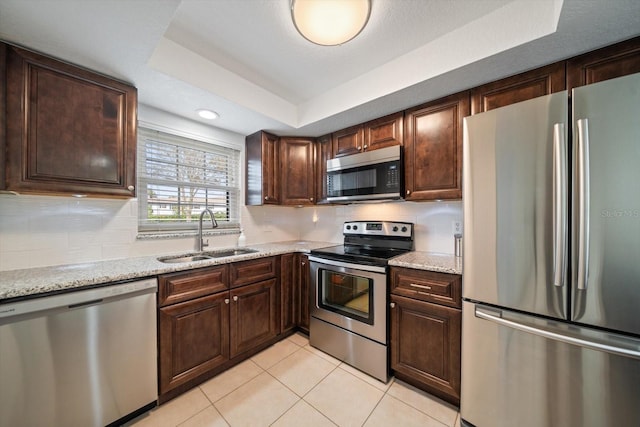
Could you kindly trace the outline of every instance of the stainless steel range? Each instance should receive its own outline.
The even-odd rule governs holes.
[[[350,221],[343,224],[344,244],[320,249],[312,250],[309,257],[311,274],[310,344],[315,347],[355,367],[384,382],[389,379],[388,348],[388,263],[389,259],[412,250],[414,246],[413,223],[381,221]]]

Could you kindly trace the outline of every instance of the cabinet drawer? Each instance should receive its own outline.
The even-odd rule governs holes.
[[[266,257],[268,258],[263,258],[235,263],[231,264],[230,275],[230,287],[232,288],[272,278],[276,276],[276,257]]]
[[[393,267],[391,270],[391,292],[394,294],[436,303],[453,307],[461,308],[461,276],[457,275],[412,269]]]
[[[223,291],[228,289],[228,267],[224,265],[211,268],[164,275],[159,276],[159,286],[158,303],[160,307]]]

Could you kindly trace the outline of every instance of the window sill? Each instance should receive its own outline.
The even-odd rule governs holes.
[[[160,231],[138,232],[135,240],[158,240],[171,239],[192,238],[197,237],[199,231],[193,230],[175,230],[171,231]],[[224,228],[217,230],[203,230],[203,236],[240,235],[240,228]]]

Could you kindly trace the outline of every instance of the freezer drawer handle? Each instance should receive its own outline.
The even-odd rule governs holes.
[[[636,359],[640,359],[640,346],[636,343],[625,337],[616,334],[616,339],[629,341],[629,346],[635,348],[624,348],[599,342],[590,341],[566,335],[562,333],[549,330],[507,319],[501,317],[502,311],[483,307],[476,305],[475,310],[476,317],[499,324],[500,325],[532,334],[557,341],[590,349]]]
[[[565,278],[567,254],[567,225],[568,221],[567,216],[567,151],[565,137],[565,128],[563,123],[556,123],[553,128],[553,207],[554,217],[553,221],[554,251],[554,262],[553,285],[560,287],[565,286]]]
[[[589,225],[590,221],[589,216],[590,205],[589,158],[589,144],[588,119],[581,119],[577,121],[577,167],[578,203],[578,243],[577,241],[578,254],[577,288],[584,291],[587,287],[588,277],[589,253]]]

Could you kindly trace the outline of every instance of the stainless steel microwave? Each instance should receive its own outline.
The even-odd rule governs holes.
[[[354,201],[402,199],[404,178],[401,146],[392,146],[384,148],[327,160],[327,201],[341,203]]]

